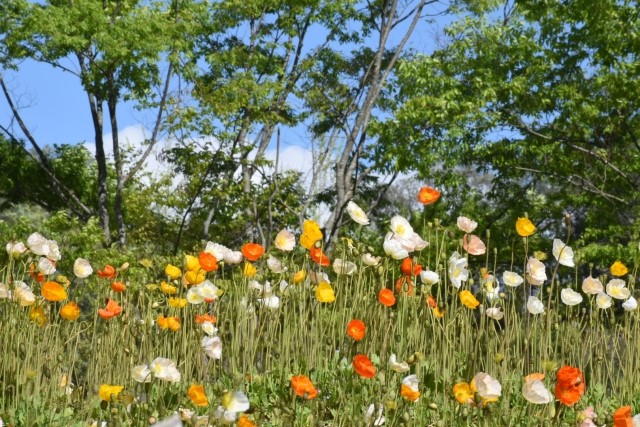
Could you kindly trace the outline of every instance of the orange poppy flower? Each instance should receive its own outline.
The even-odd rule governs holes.
[[[217,258],[212,254],[204,251],[199,253],[199,258],[198,256],[199,263],[202,269],[208,272],[214,271],[218,270]]]
[[[362,354],[357,354],[353,359],[353,365],[354,369],[361,377],[366,378],[373,378],[376,372],[375,367],[371,361],[366,355]]]
[[[438,190],[431,187],[426,186],[421,188],[418,194],[418,202],[424,205],[428,205],[434,203],[440,198],[441,194]]]
[[[36,271],[35,263],[31,263],[29,269],[29,273],[32,278],[37,282],[40,283],[44,282],[45,278],[45,276],[43,273]]]
[[[555,397],[563,404],[569,406],[578,402],[585,391],[585,386],[583,374],[578,368],[565,365],[557,371],[556,376]]]
[[[250,261],[257,261],[264,254],[265,250],[260,244],[252,243],[247,243],[242,247],[241,251],[245,258]]]
[[[321,248],[312,247],[309,251],[311,259],[318,264],[322,266],[328,266],[330,265],[330,261],[328,257],[324,254]]]
[[[437,302],[435,298],[431,295],[429,295],[426,300],[427,305],[431,307],[431,308],[435,308],[437,306]]]
[[[206,395],[204,389],[203,385],[192,384],[189,388],[187,394],[189,398],[195,406],[208,406],[208,400]]]
[[[105,309],[99,309],[98,314],[101,318],[105,319],[109,319],[120,314],[122,311],[122,307],[114,300],[108,299]]]
[[[67,299],[67,293],[64,287],[56,282],[51,281],[47,281],[42,285],[41,289],[41,293],[43,298],[48,301],[54,302],[61,301]]]
[[[118,293],[123,292],[127,289],[127,287],[123,282],[117,281],[113,281],[115,282],[111,282],[110,286],[113,291]]]
[[[246,415],[242,414],[238,419],[237,423],[237,427],[256,427],[256,424],[247,417]]]
[[[117,272],[115,268],[111,265],[105,265],[103,269],[98,271],[97,273],[100,278],[111,279],[115,279],[117,276]]]
[[[307,399],[314,399],[318,394],[317,390],[311,381],[306,375],[300,375],[291,377],[291,386],[296,395],[303,397]]]
[[[401,265],[401,270],[404,275],[409,276],[416,276],[421,273],[423,269],[422,265],[413,262],[413,261],[410,257],[406,257],[403,261]]]
[[[402,276],[396,281],[395,288],[396,292],[400,294],[404,292],[408,295],[412,295],[414,291],[414,287],[412,284],[411,280],[411,276]]]
[[[347,334],[356,341],[359,341],[363,339],[365,335],[366,329],[365,323],[362,320],[356,319],[351,320],[347,326]]]
[[[614,412],[613,417],[613,427],[633,427],[633,421],[631,413],[631,406],[624,406],[619,408]]]
[[[80,315],[80,309],[78,305],[74,302],[69,302],[62,307],[59,311],[60,316],[65,319],[71,321],[76,320]]]
[[[384,288],[379,292],[378,297],[379,302],[388,307],[395,305],[396,301],[396,299],[392,291],[386,288]]]
[[[204,315],[197,314],[195,317],[195,322],[198,324],[202,324],[207,321],[208,321],[213,324],[214,324],[218,321],[217,320],[216,316],[211,315],[207,314],[202,314]]]

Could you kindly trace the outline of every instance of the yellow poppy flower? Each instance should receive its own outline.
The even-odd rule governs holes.
[[[189,255],[185,255],[185,266],[186,270],[191,271],[196,271],[200,270],[201,267],[198,258],[194,256]]]
[[[245,262],[243,270],[243,275],[248,278],[250,278],[256,275],[257,271],[256,267],[252,264],[248,262]]]
[[[532,235],[536,230],[535,225],[527,218],[518,218],[515,225],[516,230],[519,235],[523,237],[527,237]]]
[[[184,308],[187,304],[187,300],[184,298],[176,298],[172,297],[168,299],[168,305],[175,308]]]
[[[106,384],[102,384],[99,389],[99,394],[100,398],[104,401],[111,401],[111,399],[117,400],[120,393],[124,388],[123,386],[111,385]]]
[[[322,282],[317,286],[315,293],[317,300],[321,302],[330,303],[335,301],[335,296],[334,291],[330,284],[326,282]]]
[[[318,224],[314,221],[308,219],[303,222],[303,230],[302,234],[300,238],[300,245],[309,250],[318,240],[322,239],[323,235]]]
[[[462,304],[471,309],[475,309],[479,304],[479,302],[471,292],[467,290],[464,290],[459,293],[459,297]]]
[[[610,271],[613,276],[618,276],[618,277],[626,275],[628,272],[628,268],[620,261],[618,260],[613,263],[614,264],[610,267]]]
[[[202,270],[190,270],[185,273],[184,279],[188,285],[196,285],[201,283],[205,281],[206,277],[206,271]]]
[[[166,295],[175,295],[177,292],[177,287],[169,284],[167,282],[163,281],[162,280],[160,287],[161,291]]]
[[[171,280],[175,280],[181,277],[181,270],[177,267],[173,265],[169,264],[165,267],[165,273]]]

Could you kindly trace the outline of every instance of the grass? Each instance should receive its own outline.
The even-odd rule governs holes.
[[[582,409],[594,406],[597,425],[610,425],[613,411],[624,404],[640,409],[640,398],[634,373],[640,369],[638,312],[620,309],[620,300],[607,309],[598,309],[594,296],[582,293],[580,269],[558,265],[553,259],[545,261],[548,278],[538,294],[546,313],[533,315],[523,309],[530,284],[503,288],[494,300],[487,296],[486,274],[500,278],[506,269],[524,274],[529,249],[524,238],[524,257],[502,265],[490,248],[483,256],[468,256],[470,276],[458,290],[450,282],[448,263],[453,249],[465,253],[440,225],[423,230],[430,247],[412,254],[415,262],[438,273],[441,281],[433,285],[422,284],[419,277],[411,277],[414,291],[395,290],[402,262],[383,255],[382,248],[367,248],[357,242],[341,240],[331,258],[355,262],[358,271],[348,276],[311,262],[307,249],[299,247],[288,253],[272,248],[255,263],[257,275],[245,278],[243,265],[224,265],[205,276],[223,292],[214,302],[171,307],[161,286],[162,280],[177,287],[177,297],[186,298],[189,286],[184,286],[182,277],[171,281],[165,274],[164,261],[131,259],[128,266],[118,268],[118,280],[127,284],[127,290],[118,294],[109,287],[111,280],[95,275],[103,266],[93,265],[94,274],[67,282],[57,274],[73,275],[71,271],[57,272],[44,278],[65,284],[69,300],[78,302],[82,315],[73,322],[58,315],[63,302],[44,301],[40,294],[41,283],[29,273],[30,266],[39,257],[28,252],[9,259],[0,269],[5,297],[0,299],[0,416],[7,426],[102,425],[143,426],[180,412],[184,425],[224,425],[216,412],[228,391],[241,391],[251,402],[240,425],[281,426],[366,426],[364,415],[370,404],[382,405],[386,426],[579,426]],[[545,373],[544,384],[553,394],[557,369],[566,364],[582,370],[587,391],[574,406],[566,406],[557,401],[536,406],[524,399],[521,390],[525,374]],[[451,392],[455,384],[469,381],[480,371],[500,381],[502,394],[497,401],[483,404],[477,394],[473,404],[460,404]],[[139,383],[131,377],[134,366],[150,363],[158,357],[174,360],[181,379],[175,383],[154,377],[150,383]],[[223,345],[221,359],[207,358],[200,343],[207,333],[194,320],[205,313],[216,317],[217,334]],[[320,393],[310,400],[295,395],[290,382],[293,375],[307,375]],[[412,373],[419,379],[420,398],[414,403],[401,396],[401,381]],[[363,378],[355,372],[351,362],[356,354],[365,354],[377,369],[373,378]],[[335,294],[335,302],[320,302],[315,293],[321,272],[327,275]],[[35,304],[23,306],[7,293],[15,292],[18,281],[23,281],[34,291]],[[361,319],[366,325],[365,338],[356,342],[345,333],[351,319]],[[567,286],[583,294],[583,303],[568,307],[560,301],[560,291]],[[196,407],[186,392],[192,384],[202,384],[209,403]],[[122,313],[108,320],[97,315],[109,297],[122,306]],[[178,316],[181,325],[176,332],[158,327],[158,316]],[[392,307],[383,306],[376,297],[382,288],[394,289],[397,301]],[[481,305],[472,310],[461,304],[459,291],[472,290]],[[254,281],[263,286],[267,281],[280,301],[266,304]],[[99,396],[100,385],[123,385],[123,390],[106,401]],[[404,373],[392,371],[387,362],[393,353],[411,369]],[[365,266],[361,256],[369,251],[383,256],[378,266]],[[275,273],[266,266],[269,254],[279,258],[286,271]],[[484,313],[488,307],[501,307],[505,318],[495,321]],[[41,307],[45,313],[39,325],[33,307]],[[301,270],[307,277],[297,284],[292,277]],[[623,277],[632,291],[635,273]],[[433,297],[443,317],[427,301]],[[182,258],[173,261],[185,272]],[[612,277],[601,277],[604,284]]]

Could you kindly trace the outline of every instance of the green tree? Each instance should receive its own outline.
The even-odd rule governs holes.
[[[42,3],[33,3],[23,0],[8,0],[0,5],[0,14],[10,17],[0,27],[3,44],[0,61],[5,67],[18,67],[19,61],[29,59],[45,63],[75,75],[86,93],[94,128],[97,170],[98,215],[104,232],[105,243],[111,243],[110,212],[108,190],[108,170],[104,138],[104,109],[106,105],[111,135],[116,182],[113,209],[117,228],[118,242],[123,246],[126,241],[126,225],[124,217],[123,192],[130,179],[139,171],[158,139],[176,61],[188,54],[194,18],[197,14],[197,5],[186,0],[148,3],[137,0],[82,0],[71,2],[52,0]],[[142,108],[156,108],[157,118],[145,152],[125,170],[123,162],[122,148],[118,136],[118,105],[125,100],[135,100]],[[20,112],[0,75],[0,81],[7,102],[20,130],[36,151],[45,170],[51,173],[46,156],[20,116]],[[69,196],[84,214],[91,214],[92,209]],[[162,61],[168,66],[164,77],[161,69]],[[5,132],[12,132],[7,126]],[[12,133],[13,139],[20,139]]]
[[[394,142],[393,149],[378,153],[379,160],[400,170],[415,169],[422,178],[443,184],[452,198],[470,188],[462,169],[471,170],[489,177],[491,185],[483,191],[478,206],[488,227],[500,220],[510,222],[526,211],[549,236],[562,236],[566,233],[560,227],[564,213],[571,216],[573,238],[582,238],[578,245],[590,245],[582,252],[591,258],[599,254],[596,243],[610,242],[609,251],[618,251],[632,236],[639,206],[640,154],[638,109],[640,93],[637,83],[640,73],[640,38],[636,37],[640,23],[637,1],[605,1],[595,2],[511,2],[487,9],[474,10],[447,29],[449,44],[432,55],[418,56],[402,63],[398,75],[399,95],[392,119],[376,123],[375,130],[383,141]]]

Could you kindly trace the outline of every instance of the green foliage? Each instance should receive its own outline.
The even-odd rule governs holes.
[[[505,220],[509,223],[526,212],[544,230],[549,226],[541,218],[559,218],[568,213],[573,223],[572,236],[580,245],[609,244],[608,255],[616,253],[615,245],[631,240],[638,211],[637,181],[640,150],[637,137],[640,131],[635,115],[640,93],[634,83],[640,77],[637,57],[640,47],[637,37],[627,37],[638,28],[637,2],[585,2],[575,4],[518,2],[517,6],[508,2],[488,12],[470,13],[448,28],[449,45],[428,56],[418,56],[401,64],[398,77],[399,97],[392,119],[375,124],[375,131],[386,145],[393,143],[391,151],[379,151],[378,157],[388,169],[417,169],[422,178],[446,187],[444,192],[455,200],[457,195],[476,190],[482,196],[475,202],[464,202],[486,225]],[[481,188],[475,178],[484,176],[490,181],[489,188]],[[592,260],[603,252],[585,251],[585,256]],[[622,236],[614,232],[618,224],[627,230]],[[595,236],[610,227],[613,234]],[[562,230],[556,228],[547,230],[557,236]],[[475,171],[470,177],[462,171]]]

